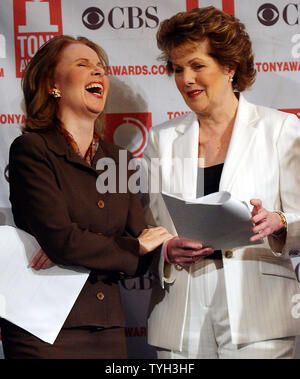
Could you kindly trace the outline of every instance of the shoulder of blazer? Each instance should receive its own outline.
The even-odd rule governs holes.
[[[19,151],[18,152],[35,150],[37,149],[42,150],[46,148],[44,140],[41,137],[39,133],[35,132],[29,132],[21,135],[16,138],[15,138],[10,147],[11,152],[15,151]]]
[[[275,109],[263,106],[256,106],[257,108],[257,112],[260,118],[267,121],[273,120],[271,121],[277,121],[281,122],[286,120],[287,119],[292,116],[293,117],[290,113],[285,112]]]
[[[20,149],[23,149],[28,151],[36,149],[40,151],[49,149],[53,151],[56,155],[65,155],[69,148],[69,146],[63,135],[59,131],[55,129],[46,129],[44,130],[40,130],[33,132],[27,132],[16,138],[12,143],[11,148],[15,148],[16,146]]]
[[[240,113],[241,119],[246,122],[250,123],[258,121],[265,126],[269,125],[274,128],[274,124],[280,125],[289,118],[297,117],[289,113],[280,111],[269,107],[254,104],[247,101],[244,96],[240,95],[239,106],[238,113]]]
[[[190,112],[183,115],[167,121],[163,123],[151,127],[150,132],[153,133],[159,133],[166,130],[171,130],[184,132],[186,128],[188,128],[197,118],[196,114],[194,112]]]

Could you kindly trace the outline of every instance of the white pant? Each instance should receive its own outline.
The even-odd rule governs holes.
[[[263,359],[274,358],[292,358],[295,344],[295,337],[291,337],[257,342],[239,345],[233,345],[231,341],[231,336],[225,286],[224,272],[221,260],[215,260],[205,259],[198,262],[194,265],[193,270],[190,287],[187,315],[184,329],[183,346],[182,352],[158,350],[158,359],[202,359],[259,358]]]

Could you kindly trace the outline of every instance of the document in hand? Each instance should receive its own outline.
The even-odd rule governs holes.
[[[46,342],[53,344],[70,311],[76,300],[89,275],[89,271],[83,268],[64,267],[54,266],[44,270],[36,271],[28,266],[33,257],[40,248],[35,238],[22,230],[9,226],[0,226],[0,317],[4,318],[18,326],[24,329]]]
[[[177,232],[179,236],[200,241],[207,246],[211,246],[216,250],[228,248],[228,249],[237,247],[262,243],[262,240],[255,242],[250,242],[249,239],[253,235],[252,230],[251,214],[247,204],[236,199],[227,191],[221,191],[196,199],[183,199],[170,194],[162,193],[163,198],[170,214]]]

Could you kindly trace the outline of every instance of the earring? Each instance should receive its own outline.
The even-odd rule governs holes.
[[[231,76],[229,79],[229,82],[233,82],[233,78]]]
[[[51,95],[55,98],[61,98],[61,91],[58,89],[55,88],[50,91],[50,95]]]

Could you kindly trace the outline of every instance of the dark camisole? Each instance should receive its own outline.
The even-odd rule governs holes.
[[[202,191],[204,190],[204,196],[219,191],[219,185],[224,163],[212,166],[198,169],[197,192],[197,197],[203,196]],[[222,259],[222,254],[221,250],[215,250],[213,254],[206,257],[212,259]],[[201,179],[204,179],[204,188],[202,187],[201,183]],[[203,169],[204,171],[204,178],[203,175]]]

